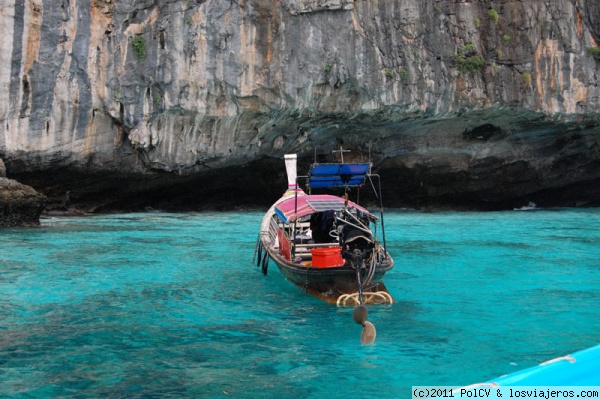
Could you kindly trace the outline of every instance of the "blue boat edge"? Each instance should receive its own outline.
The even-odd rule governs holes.
[[[598,345],[543,362],[538,365],[498,377],[484,383],[471,385],[464,388],[482,387],[523,386],[600,386],[600,343]]]

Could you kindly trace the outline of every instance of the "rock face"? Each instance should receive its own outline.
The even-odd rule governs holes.
[[[47,201],[46,197],[36,191],[31,187],[10,179],[0,177],[0,227],[31,226],[36,226],[40,224],[39,219]]]
[[[316,156],[321,160],[340,144],[351,150],[356,159],[370,159],[385,181],[387,202],[393,206],[503,209],[535,201],[542,205],[600,205],[600,49],[600,6],[596,0],[541,1],[397,0],[238,0],[109,0],[87,1],[47,0],[5,0],[1,8],[0,149],[10,175],[45,192],[58,207],[67,201],[87,210],[121,209],[157,206],[184,209],[211,205],[270,204],[286,186],[282,158],[285,152],[298,152],[302,166]]]

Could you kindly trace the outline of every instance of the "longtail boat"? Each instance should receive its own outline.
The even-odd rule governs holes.
[[[287,191],[270,208],[263,217],[254,257],[266,276],[270,259],[274,262],[285,278],[312,295],[328,302],[340,305],[356,305],[392,303],[393,299],[382,281],[384,274],[393,268],[394,261],[386,249],[385,231],[380,179],[378,175],[371,173],[372,163],[343,163],[343,152],[341,163],[313,163],[307,175],[297,176],[297,154],[285,154],[285,161],[288,183]],[[348,199],[351,188],[353,194],[366,186],[372,190],[379,201],[379,217],[375,215],[359,204]],[[320,189],[338,189],[343,192],[342,196],[312,192]],[[301,188],[301,183],[305,183],[305,190]]]

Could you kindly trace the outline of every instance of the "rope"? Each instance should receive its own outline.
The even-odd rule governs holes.
[[[393,303],[393,299],[390,294],[384,291],[380,291],[376,292],[363,292],[363,299],[365,304],[373,303],[376,298],[382,300],[386,305],[387,303],[391,304]],[[360,305],[359,294],[361,293],[357,292],[355,293],[347,294],[343,294],[338,297],[336,304],[338,306],[355,306]],[[348,304],[348,301],[353,301],[353,304]]]

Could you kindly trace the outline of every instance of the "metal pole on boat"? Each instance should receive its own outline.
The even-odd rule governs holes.
[[[298,212],[298,191],[296,188],[295,192],[294,220],[293,229],[291,240],[291,260],[294,261],[295,259],[295,238],[297,226]],[[297,179],[296,177],[296,186],[297,188]]]
[[[362,281],[361,280],[360,271],[362,264],[363,263],[361,257],[360,259],[360,254],[353,254],[353,263],[356,269],[356,273],[357,283],[359,294],[359,303],[360,305],[364,305],[363,291]]]
[[[384,253],[387,258],[387,248],[385,232],[384,216],[383,205],[381,189],[381,179],[379,175],[373,175],[371,176],[376,176],[378,181],[378,194],[380,205],[380,213],[382,232],[382,236],[384,252]]]

